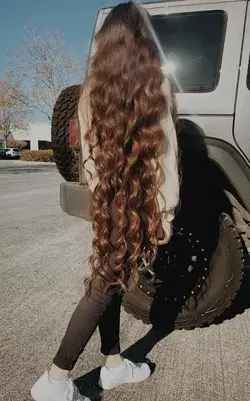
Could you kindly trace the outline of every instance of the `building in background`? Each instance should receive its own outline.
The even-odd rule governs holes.
[[[9,140],[24,141],[27,143],[26,149],[36,150],[45,149],[51,149],[51,127],[49,123],[32,123],[27,131],[17,131],[8,137]],[[4,139],[3,134],[0,137],[0,148],[3,147]]]

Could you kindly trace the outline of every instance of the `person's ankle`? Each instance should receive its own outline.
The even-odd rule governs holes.
[[[69,377],[69,373],[71,373],[67,370],[63,370],[58,367],[57,366],[53,364],[49,372],[49,377],[51,381],[55,383],[59,382],[64,381]]]
[[[123,359],[120,354],[115,354],[117,355],[111,355],[107,357],[106,364],[105,363],[106,368],[111,369],[118,367],[122,363]]]

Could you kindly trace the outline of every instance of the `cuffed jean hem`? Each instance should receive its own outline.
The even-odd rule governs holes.
[[[120,346],[120,345],[118,344],[116,345],[110,350],[106,348],[102,347],[101,348],[100,350],[101,352],[104,356],[108,356],[120,354],[121,351]]]
[[[76,361],[75,362],[71,361],[67,361],[58,353],[57,353],[53,360],[53,364],[57,366],[59,368],[63,370],[71,371],[74,368]]]

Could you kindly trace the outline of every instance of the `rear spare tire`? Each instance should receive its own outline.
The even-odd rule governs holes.
[[[79,168],[77,155],[70,146],[69,138],[70,134],[70,123],[73,119],[77,120],[77,106],[80,95],[81,85],[74,85],[63,90],[56,102],[53,111],[52,117],[51,132],[54,161],[60,173],[66,181],[79,181]]]

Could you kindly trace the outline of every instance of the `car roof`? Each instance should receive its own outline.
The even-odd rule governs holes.
[[[147,8],[156,8],[159,6],[163,7],[169,3],[178,3],[182,4],[183,2],[185,3],[189,3],[193,5],[199,4],[214,3],[234,2],[247,1],[245,0],[158,0],[160,1],[151,2],[153,1],[142,2],[138,3],[138,5],[142,5],[146,7]],[[111,6],[104,7],[100,9],[100,11],[104,11],[112,8],[115,6],[109,5]]]

